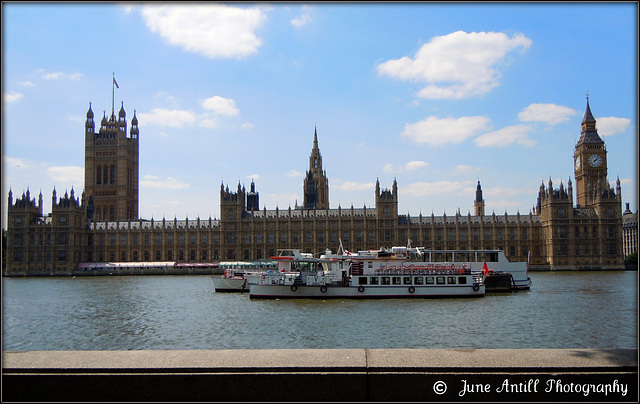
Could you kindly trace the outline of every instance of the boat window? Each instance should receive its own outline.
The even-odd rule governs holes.
[[[429,285],[433,285],[434,283],[434,278],[435,277],[430,276],[426,277],[426,284]]]
[[[414,276],[414,284],[417,285],[423,285],[424,283],[424,277],[420,276],[416,276],[415,278]]]
[[[467,278],[463,276],[459,276],[461,277],[458,277],[458,284],[467,284]]]
[[[361,285],[367,285],[368,283],[368,278],[366,277],[358,277],[358,284]]]
[[[403,283],[406,285],[411,285],[412,282],[412,278],[410,277],[403,277]]]
[[[454,254],[455,262],[468,262],[473,261],[473,259],[474,253],[464,252],[457,252]]]
[[[437,276],[439,277],[436,277],[436,283],[439,285],[445,284],[445,277],[441,276]]]
[[[368,262],[368,268],[373,268],[373,262],[369,261]]]
[[[373,285],[379,285],[379,278],[377,277],[370,277],[370,284]]]
[[[447,284],[456,284],[456,277],[452,276],[448,277],[447,278]]]
[[[381,284],[384,285],[388,285],[392,284],[390,282],[390,277],[381,277],[381,282],[382,280]]]
[[[403,284],[401,282],[401,277],[392,277],[392,284],[395,285],[399,285]]]

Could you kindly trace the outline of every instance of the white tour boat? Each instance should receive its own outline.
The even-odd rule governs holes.
[[[329,299],[334,298],[424,298],[447,297],[482,297],[486,293],[481,274],[472,274],[469,267],[461,264],[451,264],[410,262],[408,255],[394,254],[382,249],[355,253],[332,254],[328,252],[317,259],[308,254],[303,254],[298,250],[292,249],[279,251],[279,256],[270,258],[277,262],[277,270],[263,272],[257,283],[250,285],[249,295],[251,299],[304,298]]]
[[[506,257],[503,250],[430,250],[422,248],[392,247],[400,254],[404,249],[407,255],[411,256],[412,260],[424,262],[426,264],[432,263],[451,264],[461,264],[469,267],[472,274],[476,275],[481,274],[487,278],[486,287],[487,292],[493,291],[494,283],[489,281],[489,278],[494,277],[493,279],[506,278],[510,285],[510,290],[526,290],[530,289],[532,282],[528,275],[528,261],[510,262]],[[504,290],[504,287],[496,286],[496,291]],[[485,273],[484,266],[488,266],[489,274]]]
[[[242,293],[249,290],[250,284],[256,282],[261,279],[262,273],[268,270],[276,269],[277,265],[274,261],[229,261],[220,263],[220,268],[225,271],[223,276],[213,276],[214,288],[216,292],[238,292]]]

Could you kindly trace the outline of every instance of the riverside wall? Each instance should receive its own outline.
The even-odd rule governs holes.
[[[638,402],[638,348],[626,349],[288,349],[264,350],[41,351],[3,352],[2,402],[23,401],[89,402],[94,401],[275,401],[283,402],[358,401],[397,402],[402,401],[441,401],[622,402]]]

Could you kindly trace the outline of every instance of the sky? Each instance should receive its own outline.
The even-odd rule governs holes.
[[[330,208],[375,207],[375,180],[386,190],[397,180],[399,214],[447,215],[472,213],[477,181],[482,185],[486,214],[528,214],[535,205],[540,184],[552,180],[555,188],[574,180],[573,156],[588,98],[600,135],[606,144],[609,182],[621,181],[623,208],[638,209],[638,3],[254,3],[42,3],[2,2],[2,228],[6,228],[6,199],[11,188],[15,199],[28,189],[34,199],[42,191],[45,215],[51,212],[51,197],[54,186],[59,197],[73,188],[78,196],[84,188],[84,124],[90,102],[97,121],[124,105],[129,129],[134,110],[139,122],[140,167],[139,215],[145,219],[219,218],[220,186],[249,189],[253,180],[263,209],[285,209],[303,204],[303,183],[316,130],[328,182]]]

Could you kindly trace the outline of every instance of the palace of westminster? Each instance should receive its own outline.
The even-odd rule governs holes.
[[[103,116],[99,130],[95,131],[94,115],[90,104],[85,123],[85,188],[81,196],[76,196],[73,189],[59,198],[53,189],[51,214],[43,215],[42,192],[36,201],[28,191],[17,198],[9,191],[8,202],[6,274],[69,274],[82,263],[101,262],[142,262],[173,261],[181,263],[207,263],[232,260],[257,260],[276,255],[279,248],[296,248],[305,252],[318,253],[328,248],[355,251],[405,245],[411,240],[412,245],[434,250],[503,250],[510,261],[529,261],[533,267],[552,270],[573,269],[624,269],[622,204],[619,178],[615,189],[611,188],[607,176],[607,152],[587,100],[586,110],[581,125],[581,134],[574,151],[574,182],[554,188],[551,181],[540,186],[535,208],[528,214],[486,214],[480,181],[477,186],[473,214],[413,216],[398,213],[398,187],[395,179],[390,189],[382,189],[376,180],[374,207],[329,208],[328,180],[322,162],[316,130],[303,187],[304,204],[293,209],[259,209],[259,196],[252,181],[249,192],[239,183],[235,191],[220,185],[220,219],[149,220],[138,217],[139,191],[139,130],[135,111],[127,134],[126,112],[122,105],[117,118],[113,109],[110,117]]]

